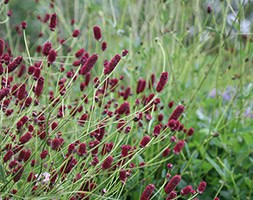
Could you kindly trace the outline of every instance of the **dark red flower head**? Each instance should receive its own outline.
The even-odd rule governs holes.
[[[10,90],[8,88],[4,88],[0,90],[0,101],[9,94]]]
[[[168,194],[176,188],[176,187],[179,183],[181,179],[181,176],[179,175],[175,175],[175,176],[171,178],[171,179],[165,187],[165,192]]]
[[[26,29],[27,25],[28,24],[24,21],[22,22],[21,23],[21,27],[24,31]]]
[[[86,144],[85,143],[81,143],[79,146],[78,150],[78,154],[81,156],[86,155],[87,151],[86,153]]]
[[[110,168],[113,161],[113,157],[112,156],[108,156],[104,161],[102,164],[102,169],[105,170]]]
[[[107,47],[107,43],[104,41],[103,43],[102,41],[101,47],[102,51],[105,51]]]
[[[10,151],[7,151],[3,158],[3,162],[5,163],[9,160],[11,159],[11,158],[14,154],[12,150],[8,150]]]
[[[104,70],[104,74],[110,74],[115,68],[121,59],[121,56],[118,54],[116,54],[105,67]]]
[[[57,23],[57,17],[56,13],[54,13],[51,15],[49,27],[51,31],[54,31],[56,27]]]
[[[90,72],[90,71],[93,67],[97,61],[98,57],[98,56],[97,54],[93,54],[93,55],[89,57],[87,61],[85,62],[81,68],[80,74],[85,75],[89,72]]]
[[[172,200],[176,198],[177,196],[177,195],[176,191],[171,191],[166,199],[167,200]]]
[[[5,46],[5,43],[3,39],[0,39],[0,57],[3,55]]]
[[[149,200],[155,188],[156,187],[152,184],[149,184],[145,189],[142,194],[140,200]]]
[[[125,113],[127,116],[130,112],[130,106],[129,102],[124,102],[124,104],[123,102],[117,110],[117,112],[120,116],[121,115]]]
[[[142,78],[141,78],[138,80],[136,92],[138,94],[144,91],[146,84],[146,80]]]
[[[21,144],[25,144],[27,142],[32,138],[32,134],[29,132],[27,132],[27,133],[21,136],[19,140]]]
[[[93,29],[94,38],[98,41],[101,40],[102,36],[100,27],[98,26],[94,26]]]
[[[128,50],[125,49],[123,50],[121,55],[123,56],[121,57],[125,57],[128,53]]]
[[[168,72],[163,72],[161,75],[158,83],[156,89],[157,92],[161,92],[164,88],[168,80],[168,76],[169,76]]]
[[[50,145],[53,150],[59,150],[59,149],[63,143],[65,141],[61,138],[54,138],[51,142],[51,144]]]
[[[43,50],[42,51],[43,55],[48,56],[49,53],[52,48],[52,43],[48,41],[49,42],[46,42],[43,46]]]
[[[21,164],[20,164],[12,171],[13,177],[13,181],[15,182],[19,181],[21,177],[24,170],[24,166]]]
[[[38,97],[42,94],[44,83],[44,78],[42,77],[40,77],[37,82],[37,84],[35,88],[35,93],[37,97],[38,95]]]
[[[80,30],[79,29],[75,29],[72,34],[72,37],[78,37],[80,33]]]
[[[168,104],[168,108],[172,108],[174,104],[174,101],[170,101]]]
[[[123,184],[127,183],[126,182],[127,176],[127,171],[122,169],[121,171],[120,169],[119,176],[119,177]]]
[[[187,133],[188,136],[192,136],[194,133],[194,128],[190,128]]]
[[[191,185],[189,185],[185,187],[181,190],[180,194],[181,192],[181,195],[187,195],[194,192],[194,191]]]
[[[162,124],[159,124],[154,127],[153,135],[156,137],[159,135],[162,127]]]
[[[48,63],[52,64],[56,59],[57,55],[57,52],[53,49],[51,49],[48,55]]]
[[[22,100],[26,97],[27,93],[26,88],[26,84],[22,84],[18,90],[17,95],[19,100]]]
[[[185,108],[183,105],[179,105],[173,112],[170,117],[168,121],[168,122],[173,119],[173,120],[177,120],[182,114],[184,112]]]
[[[8,73],[12,72],[13,71],[20,65],[23,60],[23,57],[22,56],[18,56],[18,57],[14,59],[15,60],[11,62],[8,66]]]
[[[121,150],[122,148],[121,153],[121,157],[125,157],[128,156],[128,152],[131,150],[131,146],[129,145],[122,145]]]
[[[47,150],[43,150],[40,155],[41,159],[45,159],[47,157],[48,153],[48,151]]]
[[[1,76],[4,72],[5,71],[1,62],[0,63],[0,74]],[[1,54],[0,56],[1,58]]]
[[[75,57],[78,58],[79,58],[85,53],[85,49],[83,48],[79,49],[75,54]]]
[[[201,194],[205,191],[206,185],[206,183],[207,182],[204,181],[200,182],[200,183],[197,190],[198,193]]]
[[[23,63],[20,67],[19,71],[17,75],[17,77],[20,77],[18,78],[22,77],[22,76],[25,72],[26,68],[24,64]]]
[[[147,136],[144,136],[140,143],[140,147],[142,147],[142,148],[146,146],[150,141],[150,136],[146,135]]]
[[[179,142],[175,145],[173,150],[174,154],[179,154],[183,148],[185,144],[183,140],[179,140],[181,141],[177,141]]]

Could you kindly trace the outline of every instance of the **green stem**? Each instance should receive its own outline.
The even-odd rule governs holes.
[[[25,30],[23,30],[24,41],[26,49],[28,56],[30,65],[32,65],[31,57],[30,54],[27,42]]]
[[[163,58],[163,67],[162,71],[164,72],[165,71],[166,63],[166,57],[164,49],[162,45],[159,40],[159,38],[156,38],[156,41],[162,52]]]

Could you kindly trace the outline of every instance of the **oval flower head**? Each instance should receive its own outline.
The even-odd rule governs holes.
[[[52,64],[56,59],[57,55],[57,52],[53,49],[52,48],[49,52],[48,57],[48,63]]]
[[[175,175],[175,176],[171,178],[171,179],[165,187],[165,192],[168,194],[176,188],[176,187],[179,183],[181,179],[181,176],[179,175]]]
[[[161,75],[158,83],[156,89],[157,92],[161,92],[164,88],[168,80],[168,76],[169,76],[168,72],[162,72],[162,74]]]
[[[147,136],[144,136],[140,143],[140,147],[144,148],[150,141],[151,140],[150,136],[146,135]]]
[[[185,108],[183,105],[178,105],[180,106],[176,106],[178,107],[174,110],[169,119],[168,122],[173,119],[173,120],[177,120],[182,114],[184,112]]]
[[[10,151],[7,151],[3,158],[4,163],[5,163],[9,160],[11,159],[11,158],[14,154],[12,150],[8,150]]]
[[[177,195],[176,191],[171,191],[166,199],[167,200],[172,200],[176,198],[177,196]]]
[[[185,195],[184,196],[189,194],[192,193],[194,194],[195,191],[193,189],[191,185],[189,185],[185,187],[180,191],[181,195]]]
[[[115,68],[121,59],[121,56],[118,54],[116,54],[105,67],[104,70],[104,74],[107,75],[105,74],[110,74]]]
[[[181,141],[177,141],[179,142],[175,145],[173,150],[174,154],[180,154],[180,153],[183,148],[185,144],[183,140],[179,140]]]
[[[97,61],[98,60],[98,56],[97,54],[93,54],[93,55],[89,57],[87,61],[85,62],[81,68],[81,74],[84,75],[85,75],[89,72],[90,72],[93,67]]]
[[[51,15],[49,27],[51,31],[54,31],[56,27],[57,23],[57,17],[56,13],[54,13]]]
[[[94,38],[98,41],[100,41],[102,37],[101,30],[99,26],[94,26],[93,29]]]
[[[50,51],[52,48],[52,43],[48,41],[43,45],[43,47],[42,51],[43,55],[48,56]]]
[[[2,88],[4,89],[0,90],[0,101],[9,94],[10,90],[7,88]]]
[[[102,169],[105,170],[110,168],[113,161],[113,157],[112,156],[108,156],[104,161],[102,164]]]
[[[44,78],[43,77],[39,77],[38,82],[37,80],[37,84],[35,88],[35,93],[38,98],[41,94],[42,94],[44,85]]]
[[[140,200],[149,200],[152,195],[153,191],[154,191],[155,187],[153,184],[149,184],[145,189],[142,194]]]
[[[14,59],[14,62],[13,60],[10,64],[9,63],[7,68],[8,72],[9,73],[13,71],[22,63],[23,59],[23,57],[22,56],[18,56],[18,57]]]
[[[198,193],[201,194],[205,191],[206,185],[206,183],[207,182],[204,181],[200,182],[200,183],[197,190]]]
[[[0,39],[0,57],[3,55],[5,47],[5,43],[3,39]]]

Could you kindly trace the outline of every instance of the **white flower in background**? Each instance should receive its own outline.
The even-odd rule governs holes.
[[[46,184],[50,181],[50,173],[46,172],[44,172],[38,176],[38,174],[35,175],[35,176],[37,180],[36,179],[37,184],[36,185],[39,183]]]
[[[204,113],[204,109],[202,108],[200,108],[196,110],[196,116],[197,116],[199,120],[208,122],[209,124],[211,122],[211,118]]]
[[[209,31],[203,31],[200,36],[200,41],[202,42],[206,42],[209,38],[210,40],[210,35]]]
[[[237,15],[237,13],[229,13],[227,16],[227,23],[231,26],[232,26],[236,23],[238,23],[238,19],[236,19]]]
[[[250,34],[251,32],[251,25],[250,21],[245,19],[246,20],[242,20],[240,24],[240,33],[243,34]]]
[[[195,30],[194,26],[191,26],[188,30],[188,32],[190,36],[194,36],[195,32]]]

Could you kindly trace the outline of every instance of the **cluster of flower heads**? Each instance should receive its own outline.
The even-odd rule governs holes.
[[[169,158],[171,148],[175,156],[182,151],[188,139],[194,132],[194,128],[186,128],[180,120],[185,110],[185,106],[181,105],[175,106],[173,100],[165,107],[159,96],[168,84],[169,72],[162,72],[157,82],[155,74],[151,74],[149,80],[140,77],[135,88],[125,86],[123,73],[120,77],[113,77],[113,73],[127,55],[129,51],[123,50],[121,54],[117,54],[110,59],[103,61],[103,69],[98,67],[99,53],[89,54],[84,47],[75,52],[70,48],[67,55],[73,59],[71,64],[67,64],[58,58],[59,53],[53,42],[47,41],[43,44],[38,45],[36,52],[40,59],[33,63],[29,63],[29,59],[20,55],[14,56],[8,43],[0,38],[0,74],[1,78],[0,101],[1,114],[3,117],[1,129],[1,139],[6,143],[1,149],[7,182],[4,188],[9,188],[10,194],[6,199],[19,192],[15,185],[11,189],[10,182],[32,182],[31,194],[39,196],[41,191],[50,191],[67,181],[71,181],[79,191],[72,195],[69,199],[88,199],[91,192],[95,191],[101,180],[95,176],[114,175],[117,170],[118,180],[126,185],[131,176],[133,171],[145,166],[145,162],[138,163],[136,156],[144,151],[155,142],[162,141],[164,148],[159,157]],[[175,175],[164,188],[169,200],[177,196],[175,189],[181,179],[180,175]],[[43,23],[47,23],[50,31],[56,31],[58,23],[57,13],[37,17]],[[99,26],[93,26],[93,33],[95,41],[101,44],[101,51],[105,52],[108,44],[102,40],[102,34]],[[141,196],[141,200],[146,200],[150,198],[155,188],[154,184],[149,184]],[[191,185],[181,189],[180,195],[196,194]],[[114,138],[120,133],[127,138],[130,133],[133,139],[118,141]],[[205,182],[201,182],[197,190],[199,194],[203,193],[206,186]],[[78,37],[82,34],[79,29],[74,29],[72,35],[73,39]],[[95,67],[103,73],[102,78],[97,76],[93,71]],[[58,39],[59,45],[68,45],[64,39]],[[54,80],[49,71],[59,75],[58,80]],[[23,21],[20,26],[24,32],[28,25]],[[135,135],[137,130],[141,130],[142,135],[140,139]],[[100,193],[105,194],[109,192],[104,187]],[[150,131],[145,130],[150,124],[154,128]],[[168,168],[172,168],[173,164],[168,163]],[[175,107],[171,114],[167,109],[171,109]],[[74,133],[72,127],[77,127]],[[68,104],[66,99],[71,99]],[[78,137],[72,137],[75,133]],[[75,24],[74,20],[70,23]],[[94,173],[91,177],[90,172]]]
[[[164,189],[164,190],[167,195],[166,200],[171,200],[176,199],[179,197],[176,191],[175,190],[177,186],[180,182],[181,181],[181,177],[180,175],[176,175],[172,177],[166,185]],[[205,190],[206,186],[206,182],[202,181],[203,182],[200,182],[198,186],[197,191],[193,189],[194,188],[190,185],[187,186],[181,189],[180,194],[180,195],[185,196],[189,195],[190,194],[202,194]],[[148,184],[142,194],[140,199],[143,200],[149,200],[151,197],[155,189],[155,186],[152,184]]]

